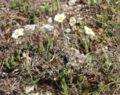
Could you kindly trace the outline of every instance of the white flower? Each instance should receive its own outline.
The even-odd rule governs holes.
[[[20,29],[15,29],[17,30],[13,31],[12,38],[16,39],[20,36],[23,36],[24,34],[24,29],[22,28],[18,28]]]
[[[42,26],[41,29],[47,32],[50,32],[54,30],[54,26],[53,26],[49,24],[46,24]]]
[[[50,25],[53,21],[52,22],[52,17],[50,17],[48,18],[48,22]]]
[[[63,21],[66,17],[64,13],[60,13],[62,14],[57,14],[54,19],[57,23],[58,22],[62,23]]]
[[[70,26],[74,26],[76,24],[76,20],[75,17],[71,17],[69,21]]]
[[[86,26],[84,26],[85,34],[93,36],[95,36],[95,34],[92,29]]]
[[[69,28],[65,29],[66,34],[67,33],[70,33],[72,31],[70,30],[72,29]]]
[[[35,24],[30,24],[32,25],[26,25],[25,24],[24,29],[28,31],[29,30],[34,31],[36,26]]]

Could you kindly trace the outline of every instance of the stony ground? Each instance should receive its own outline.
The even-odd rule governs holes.
[[[109,0],[105,0],[100,2],[90,2],[90,3],[86,0],[73,0],[77,2],[71,4],[71,0],[18,0],[0,0],[0,95],[119,95],[120,93],[120,4],[119,0],[113,0],[110,2],[106,2]],[[24,35],[19,37],[17,40],[12,37],[14,30],[18,29],[23,27],[24,31]],[[61,23],[56,22],[54,19],[57,13],[64,13],[66,17],[65,20]],[[86,34],[85,31],[84,26],[88,27],[92,30],[95,35],[93,36]],[[76,19],[74,25],[70,26],[70,18],[72,17]]]

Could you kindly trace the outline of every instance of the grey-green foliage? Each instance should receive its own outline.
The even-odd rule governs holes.
[[[19,60],[20,56],[20,51],[16,50],[14,54],[14,55],[7,59],[4,65],[6,70],[10,70],[15,68],[16,65],[17,67],[17,61]]]
[[[30,23],[34,23],[37,17],[40,15],[41,11],[40,10],[40,6],[34,7],[32,5],[29,0],[12,0],[11,3],[11,9],[17,10],[22,14],[26,16],[30,19],[29,22]]]
[[[29,0],[12,0],[11,3],[11,8],[18,10],[25,13],[28,13],[30,6]]]
[[[70,82],[69,78],[73,75],[73,70],[69,68],[64,68],[60,74],[60,86],[62,91],[61,92],[62,95],[70,95],[68,83],[69,85]]]
[[[61,1],[59,0],[51,0],[51,3],[47,3],[43,6],[41,6],[41,10],[45,11],[48,15],[52,15],[51,14],[59,11],[60,13],[61,7]]]

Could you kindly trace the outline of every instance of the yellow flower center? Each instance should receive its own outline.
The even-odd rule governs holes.
[[[62,15],[61,17],[60,15],[58,19],[60,20],[58,21],[60,21],[64,20],[63,19]]]
[[[88,32],[92,32],[92,29],[90,28],[88,28]]]
[[[18,31],[16,31],[15,35],[18,36],[20,35],[20,32]]]

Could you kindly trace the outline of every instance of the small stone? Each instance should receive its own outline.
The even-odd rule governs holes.
[[[54,26],[53,26],[49,24],[44,24],[41,28],[42,30],[48,32],[52,32],[54,30]]]
[[[75,3],[79,0],[69,0],[68,4],[71,6],[75,5]]]
[[[65,33],[70,33],[71,31],[70,27],[69,29],[68,27],[66,30],[65,28]]]
[[[31,92],[33,92],[35,87],[33,86],[29,86],[25,87],[25,93],[27,94]]]
[[[30,31],[28,30],[34,31],[36,27],[36,24],[32,24],[30,25],[25,25],[24,28],[25,30]]]
[[[52,22],[52,17],[50,17],[48,18],[48,22],[50,25],[53,21]]]

